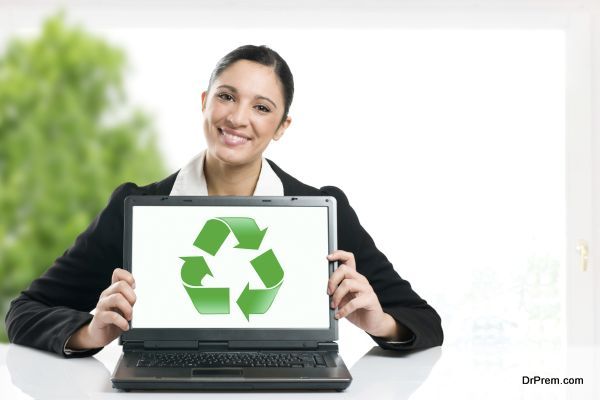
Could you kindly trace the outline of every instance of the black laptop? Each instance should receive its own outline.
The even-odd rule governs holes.
[[[130,327],[120,338],[123,353],[111,378],[114,387],[123,390],[175,390],[304,389],[345,390],[353,379],[338,353],[338,327],[327,291],[327,281],[338,264],[325,259],[337,246],[336,200],[332,197],[129,196],[125,200],[124,267],[135,276],[137,298]]]

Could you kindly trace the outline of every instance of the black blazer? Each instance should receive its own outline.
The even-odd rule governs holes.
[[[122,266],[123,249],[124,200],[127,195],[169,195],[179,171],[160,181],[141,187],[133,183],[123,183],[113,192],[107,205],[65,253],[56,259],[51,267],[16,298],[12,301],[6,316],[6,328],[11,342],[54,352],[65,356],[63,349],[68,338],[79,328],[90,321],[93,317],[89,312],[95,308],[101,292],[109,286],[113,269]],[[430,305],[413,291],[409,283],[401,278],[383,253],[377,249],[372,238],[361,225],[345,194],[337,187],[329,186],[318,189],[302,183],[282,170],[271,160],[267,160],[282,182],[285,195],[309,196],[330,195],[337,199],[338,227],[338,248],[354,253],[358,272],[368,279],[378,297],[384,311],[414,332],[414,339],[408,343],[392,344],[372,336],[379,346],[386,349],[405,350],[437,346],[442,344],[443,336],[440,317]],[[72,358],[93,355],[101,349],[94,349],[89,351],[72,353]]]

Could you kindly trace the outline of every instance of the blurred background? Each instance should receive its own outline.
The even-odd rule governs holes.
[[[183,166],[204,147],[200,95],[217,60],[239,44],[267,44],[285,57],[293,72],[297,90],[290,113],[294,121],[282,140],[271,145],[265,155],[293,175],[312,186],[337,185],[346,192],[362,223],[399,272],[441,314],[447,342],[462,345],[533,345],[600,342],[598,307],[598,189],[599,153],[597,100],[600,86],[593,64],[599,62],[599,2],[588,0],[409,1],[351,2],[240,2],[172,1],[168,5],[142,0],[127,2],[0,2],[0,315],[4,315],[11,299],[52,264],[105,206],[113,189],[127,180],[141,185],[159,180]],[[372,339],[343,320],[340,345]],[[0,340],[7,341],[2,324]]]
[[[156,133],[149,114],[128,105],[124,84],[124,72],[127,60],[126,52],[103,38],[67,21],[64,13],[57,13],[43,20],[36,35],[9,38],[4,44],[0,64],[0,210],[2,216],[0,224],[0,314],[5,315],[10,301],[35,278],[42,274],[55,258],[65,251],[105,205],[112,190],[124,181],[151,182],[165,175],[164,157],[156,146]],[[3,324],[0,341],[8,340]]]

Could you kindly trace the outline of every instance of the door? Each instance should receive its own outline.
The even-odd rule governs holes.
[[[594,300],[594,288],[596,269],[593,262],[593,242],[592,229],[593,213],[592,200],[593,196],[592,165],[593,154],[591,122],[592,118],[591,109],[591,35],[589,14],[577,13],[570,16],[566,32],[566,169],[567,234],[566,255],[566,323],[568,344],[592,344],[595,339],[594,329],[596,312]]]

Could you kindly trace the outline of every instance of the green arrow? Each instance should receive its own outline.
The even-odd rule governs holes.
[[[197,247],[203,250],[213,256],[217,253],[229,234],[230,229],[226,223],[218,219],[210,219],[205,224],[193,244]]]
[[[188,286],[183,284],[197,311],[202,314],[230,314],[229,297],[229,288],[218,288],[196,287]]]
[[[245,288],[237,300],[238,305],[249,322],[249,314],[263,314],[268,311],[281,285],[281,281],[280,284],[272,288],[264,289],[249,289],[249,284],[247,284]]]
[[[258,249],[266,233],[267,228],[260,230],[254,219],[245,217],[220,217],[219,219],[223,221],[227,224],[238,241],[238,244],[234,247],[244,249]]]
[[[206,314],[227,314],[230,312],[229,299],[229,288],[210,288],[202,286],[202,281],[206,275],[213,276],[208,265],[202,256],[194,256],[192,257],[179,257],[185,261],[181,269],[181,277],[183,285],[192,301],[193,304],[199,313]]]
[[[273,251],[270,249],[254,259],[250,262],[265,286],[265,289],[250,289],[248,283],[236,302],[249,322],[249,314],[264,314],[270,307],[283,281],[284,273]]]
[[[276,257],[272,249],[271,249],[250,261],[256,272],[264,284],[268,288],[273,287],[278,284],[283,280],[284,274],[283,270]]]
[[[179,258],[185,261],[185,262],[181,269],[181,278],[184,283],[190,285],[201,285],[203,278],[207,275],[213,276],[210,269],[208,265],[202,256],[197,256],[193,257],[181,257]]]

